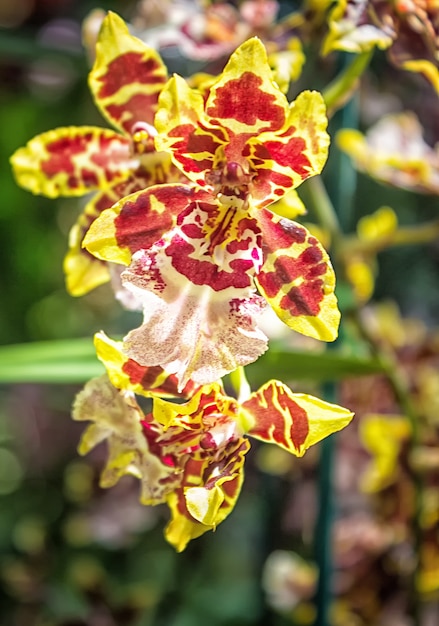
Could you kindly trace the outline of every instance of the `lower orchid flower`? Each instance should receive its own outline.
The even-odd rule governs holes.
[[[90,381],[75,400],[73,419],[93,421],[84,433],[79,450],[83,455],[103,440],[107,440],[109,456],[101,477],[101,487],[111,487],[124,475],[133,475],[141,481],[140,499],[143,504],[152,505],[167,502],[171,512],[171,519],[165,530],[165,538],[180,552],[190,540],[216,528],[231,512],[238,498],[244,477],[244,459],[251,446],[247,436],[277,445],[297,456],[302,456],[308,448],[349,423],[353,415],[350,411],[308,395],[294,393],[282,383],[273,379],[241,401],[226,395],[221,382],[190,389],[190,398],[182,404],[161,398],[162,388],[146,386],[161,376],[167,392],[173,388],[172,376],[166,383],[166,373],[144,367],[125,359],[119,345],[101,334],[96,337],[97,352],[106,365],[110,378],[120,386],[114,386],[106,376]],[[153,398],[151,412],[145,414],[136,401],[133,389]]]

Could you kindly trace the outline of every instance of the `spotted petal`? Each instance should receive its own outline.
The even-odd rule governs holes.
[[[158,96],[167,80],[167,70],[157,52],[130,34],[124,21],[114,13],[109,12],[103,22],[96,47],[96,60],[89,77],[89,84],[97,105],[105,117],[117,128],[132,135],[133,127],[138,121],[152,125],[157,106]]]
[[[123,199],[101,214],[99,218],[91,225],[83,243],[87,250],[100,259],[126,265],[130,263],[132,254],[141,249],[146,249],[157,241],[161,236],[175,225],[176,217],[193,199],[205,197],[205,192],[186,185],[170,184],[156,185],[132,194]]]
[[[340,316],[334,291],[335,277],[328,255],[316,238],[312,236],[306,228],[292,221],[277,216],[265,209],[258,214],[258,221],[263,237],[264,262],[256,280],[260,290],[281,320],[293,329],[305,335],[330,342],[336,338]]]
[[[248,440],[241,438],[232,443],[219,461],[213,461],[209,459],[203,462],[189,462],[186,467],[182,488],[168,495],[167,503],[171,510],[172,517],[165,531],[165,537],[178,551],[182,551],[190,540],[200,536],[210,530],[214,530],[230,513],[234,507],[240,492],[244,476],[243,472],[244,458],[250,447]]]
[[[259,206],[265,206],[281,197],[291,189],[295,188],[308,178],[320,173],[327,159],[329,141],[329,137],[326,131],[327,124],[326,109],[322,96],[319,92],[303,91],[291,104],[286,113],[286,119],[281,132],[276,133],[268,132],[262,133],[248,140],[249,155],[247,157],[256,173],[251,183],[251,193],[254,200]]]
[[[155,139],[155,143],[158,150],[169,150],[175,163],[185,173],[188,178],[197,184],[202,186],[206,184],[205,177],[207,172],[211,171],[214,166],[216,153],[226,144],[227,136],[222,129],[209,124],[204,112],[204,99],[202,93],[189,87],[184,79],[175,74],[160,94],[159,107],[155,120],[155,125],[159,133]]]
[[[64,268],[67,288],[70,294],[76,296],[81,296],[98,286],[110,280],[111,276],[107,263],[97,258],[83,247],[83,241],[90,227],[103,211],[111,207],[124,197],[160,182],[171,181],[180,174],[171,165],[168,155],[161,153],[154,153],[145,156],[142,163],[137,169],[132,171],[127,179],[100,192],[87,204],[70,232],[69,239],[69,250],[64,261]]]
[[[257,135],[266,131],[274,132],[282,128],[285,121],[288,104],[286,98],[274,82],[272,72],[268,63],[265,47],[259,39],[254,37],[241,45],[231,56],[219,79],[211,88],[206,104],[206,113],[208,117],[229,130],[229,135]]]
[[[133,360],[127,357],[123,350],[122,342],[113,341],[101,332],[95,334],[94,342],[97,355],[106,368],[109,379],[116,388],[130,391],[148,397],[160,396],[165,397],[189,397],[195,390],[195,384],[190,380],[181,392],[177,391],[178,382],[175,376],[167,373],[160,366],[150,367],[141,366]]]
[[[127,138],[122,137],[112,130],[89,126],[82,127],[64,127],[49,131],[36,136],[24,147],[17,150],[11,158],[11,162],[18,184],[33,193],[50,197],[83,195],[91,190],[107,187],[127,177],[132,169],[136,166],[136,161],[130,156],[130,144]]]
[[[156,125],[159,132],[156,142],[157,148],[172,151],[174,159],[190,178],[200,185],[205,184],[206,173],[214,169],[218,162],[224,160],[240,164],[245,172],[248,168],[245,160],[244,147],[248,138],[266,131],[274,132],[283,128],[288,112],[288,102],[274,82],[264,46],[258,38],[252,38],[240,46],[231,57],[220,77],[211,87],[205,105],[202,94],[189,88],[184,80],[175,76],[164,90],[160,98],[160,106],[156,119]]]
[[[212,202],[208,203],[193,203],[179,218],[178,225],[148,250],[142,250],[135,254],[131,266],[122,276],[125,286],[144,302],[144,324],[126,337],[126,348],[130,357],[145,365],[160,365],[178,377],[182,386],[191,378],[198,384],[209,383],[242,365],[253,361],[266,350],[266,336],[257,328],[256,320],[264,305],[262,299],[254,293],[253,277],[260,264],[259,231],[255,220],[250,219],[244,211],[231,211]]]
[[[143,414],[132,396],[118,391],[105,376],[90,381],[78,395],[73,408],[73,419],[80,421],[94,421],[84,433],[79,448],[80,454],[85,454],[102,441],[106,440],[108,445],[108,459],[101,476],[100,485],[105,488],[113,486],[123,476],[128,474],[141,479],[141,500],[143,504],[157,504],[164,501],[168,492],[178,485],[180,479],[172,466],[155,453],[155,446],[150,434],[149,442],[142,426]]]
[[[248,413],[253,420],[253,425],[248,432],[248,435],[267,442],[274,443],[297,456],[302,456],[309,447],[317,443],[327,436],[344,428],[352,419],[353,413],[343,407],[325,402],[315,397],[304,394],[295,394],[285,385],[278,381],[272,380],[265,384],[246,401],[242,405],[242,410]]]

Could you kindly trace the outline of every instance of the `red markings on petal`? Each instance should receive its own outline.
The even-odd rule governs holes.
[[[122,129],[128,134],[132,134],[134,125],[140,121],[145,122],[152,125],[157,107],[157,94],[140,94],[134,95],[122,104],[108,104],[105,109],[112,119],[117,120]]]
[[[166,395],[179,396],[187,398],[193,393],[195,386],[192,380],[188,382],[182,391],[178,392],[178,381],[175,375],[171,374],[164,378],[164,371],[162,367],[158,366],[142,366],[132,359],[128,359],[123,365],[122,370],[129,378],[133,385],[139,384],[143,387],[145,391],[152,390],[159,395]]]
[[[174,226],[176,217],[191,201],[196,194],[195,190],[187,186],[161,185],[151,187],[143,193],[138,194],[132,198],[127,198],[119,214],[115,219],[116,238],[119,246],[128,248],[132,254],[141,249],[147,249],[159,239],[166,232]]]
[[[291,287],[281,300],[282,308],[288,310],[292,316],[305,315],[317,315],[320,310],[320,304],[324,296],[324,282],[320,277],[326,273],[326,263],[322,259],[322,255],[319,249],[307,249],[296,258],[283,255],[277,257],[274,263],[274,272],[261,271],[258,276],[258,280],[268,297],[273,298],[289,284],[298,279],[303,279],[300,284]]]
[[[191,124],[185,124],[174,127],[168,134],[168,138],[176,138],[176,141],[170,144],[170,148],[175,158],[186,173],[194,173],[208,171],[212,170],[214,157],[219,147],[224,143],[223,132],[203,128],[201,124],[198,127]]]
[[[123,87],[128,84],[136,83],[145,84],[163,84],[166,82],[161,73],[162,67],[155,58],[145,58],[145,54],[134,52],[129,52],[119,56],[109,63],[107,73],[100,77],[101,86],[98,93],[99,98],[107,98],[114,95]]]
[[[68,185],[72,190],[76,188],[87,189],[93,189],[120,177],[123,172],[127,171],[130,162],[128,141],[124,138],[111,131],[97,128],[87,132],[80,127],[65,130],[63,135],[52,141],[47,142],[44,147],[49,156],[41,159],[40,167],[48,179],[64,174],[68,175]],[[82,167],[83,160],[87,163],[89,167]]]
[[[207,108],[206,113],[214,119],[232,119],[252,127],[259,121],[268,122],[268,124],[258,128],[258,132],[265,130],[277,130],[283,126],[285,119],[285,110],[275,103],[275,97],[261,90],[262,79],[251,72],[244,72],[240,78],[231,80],[223,86],[216,89],[214,105]]]
[[[268,442],[275,443],[289,450],[293,446],[298,453],[305,442],[309,432],[309,423],[306,411],[293,400],[291,392],[281,383],[272,380],[256,392],[242,405],[252,416],[255,421],[254,425],[249,432],[250,435]]]
[[[277,221],[271,220],[272,213],[265,211],[260,214],[259,222],[263,227],[268,225],[268,228],[263,228],[263,248],[270,252],[276,250],[289,248],[292,244],[302,244],[306,241],[307,233],[306,229],[295,222],[284,218],[279,218]]]
[[[255,158],[265,161],[270,159],[274,161],[282,167],[288,167],[304,179],[308,177],[311,169],[311,164],[304,152],[308,146],[302,137],[292,137],[285,143],[278,141],[264,141],[264,143],[256,146],[255,154]]]
[[[247,272],[252,269],[253,265],[251,261],[243,259],[236,259],[231,261],[229,265],[232,271],[227,271],[220,268],[213,260],[202,260],[193,257],[197,248],[176,235],[166,248],[166,255],[172,258],[172,264],[174,268],[191,282],[196,285],[208,285],[217,292],[230,287],[239,288],[247,288],[251,286],[251,278]]]
[[[241,289],[251,287],[255,271],[259,269],[260,257],[257,253],[260,247],[260,231],[255,219],[248,217],[244,211],[239,211],[231,207],[227,209],[215,203],[200,203],[192,204],[184,213],[179,216],[177,229],[166,243],[165,254],[171,258],[173,267],[195,285],[209,285],[214,291],[220,291],[231,287]]]

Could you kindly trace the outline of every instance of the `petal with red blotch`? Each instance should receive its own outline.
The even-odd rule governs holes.
[[[219,460],[207,459],[203,461],[190,461],[185,468],[185,472],[181,487],[168,495],[167,502],[173,516],[165,530],[165,536],[168,542],[174,546],[178,552],[183,551],[189,541],[200,536],[210,530],[214,530],[232,511],[239,496],[243,481],[244,475],[243,469],[245,456],[250,447],[248,439],[240,438],[227,447]]]
[[[288,114],[288,102],[285,96],[273,81],[273,75],[268,62],[265,47],[259,39],[254,37],[242,44],[231,56],[218,81],[211,86],[206,104],[206,116],[211,121],[222,126],[235,136],[242,135],[258,135],[266,131],[275,132],[283,128]]]
[[[194,199],[206,197],[206,193],[192,186],[175,184],[155,185],[130,195],[102,213],[99,217],[90,227],[84,239],[83,245],[91,253],[100,259],[126,265],[130,263],[132,254],[141,249],[146,249],[160,239],[162,235],[175,225],[177,215],[190,204]]]
[[[156,159],[159,155],[148,155],[143,164],[129,175],[127,179],[100,192],[88,203],[70,232],[69,239],[69,250],[64,260],[64,267],[67,289],[72,296],[82,296],[101,284],[110,281],[111,275],[107,263],[97,258],[82,246],[83,241],[90,227],[103,211],[109,208],[123,198],[128,195],[146,188],[161,181],[164,176],[176,176],[176,170],[171,167],[170,159],[161,152],[162,159]],[[144,166],[149,164],[149,170]]]
[[[107,377],[103,376],[88,383],[75,399],[73,410],[73,419],[80,421],[90,421],[94,422],[84,431],[79,449],[80,454],[86,454],[99,443],[105,440],[108,446],[108,459],[101,475],[100,483],[103,488],[114,486],[123,475],[133,475],[141,480],[141,499],[144,504],[158,504],[165,501],[167,494],[178,486],[180,479],[173,466],[169,464],[162,458],[154,440],[161,434],[159,426],[154,432],[149,432],[149,439],[145,435],[142,425],[143,413],[131,394],[125,394],[111,385]]]
[[[197,384],[206,384],[216,380],[240,366],[255,361],[267,348],[267,339],[255,323],[263,308],[263,301],[255,295],[245,297],[241,294],[234,298],[224,292],[215,292],[207,286],[200,287],[189,282],[183,283],[181,275],[172,283],[169,276],[157,273],[157,282],[154,286],[154,276],[145,272],[145,261],[150,262],[151,271],[156,272],[156,259],[139,251],[134,257],[130,269],[125,272],[125,286],[136,287],[143,292],[144,312],[144,323],[125,337],[124,349],[131,358],[144,365],[159,365],[177,376],[182,390],[191,379]],[[160,295],[154,294],[154,287]]]
[[[135,254],[130,267],[122,275],[124,286],[135,294],[136,298],[144,301],[144,324],[126,337],[126,346],[129,356],[144,365],[160,365],[170,372],[175,373],[183,386],[191,378],[198,384],[210,383],[238,367],[256,360],[266,349],[266,337],[257,326],[257,319],[265,303],[255,292],[253,279],[261,264],[260,233],[256,222],[243,210],[226,208],[212,202],[194,202],[179,216],[177,226],[147,250],[142,250]]]
[[[327,341],[336,339],[340,317],[334,292],[335,284],[335,275],[327,253],[315,237],[304,227],[292,221],[275,215],[265,208],[258,213],[258,224],[262,231],[264,262],[256,280],[258,288],[281,320],[294,330],[308,336]]]
[[[103,22],[96,46],[96,60],[89,76],[89,84],[96,103],[105,117],[116,127],[128,134],[132,134],[134,123],[143,122],[152,125],[157,107],[158,97],[167,80],[167,70],[157,52],[129,33],[127,26],[121,18],[110,11]]]
[[[326,108],[321,94],[317,92],[306,91],[301,93],[291,105],[283,128],[275,133],[267,132],[248,139],[249,160],[257,174],[252,180],[251,193],[254,200],[259,206],[264,206],[278,199],[299,185],[308,178],[320,173],[327,159],[329,142],[329,137],[326,131],[327,123]]]
[[[253,419],[253,425],[248,432],[249,436],[267,442],[276,444],[297,456],[302,456],[309,447],[317,443],[327,436],[344,428],[352,419],[353,413],[347,409],[305,394],[295,394],[285,385],[278,381],[272,380],[267,383],[249,397],[242,405],[242,410]]]
[[[205,175],[214,168],[216,154],[221,151],[227,140],[227,133],[220,127],[215,127],[209,124],[204,112],[204,100],[201,93],[189,87],[184,79],[175,75],[168,83],[161,93],[159,101],[159,108],[155,120],[155,125],[159,133],[155,139],[155,143],[158,150],[165,150],[170,152],[174,161],[190,180],[201,186],[205,186]]]
[[[103,331],[95,334],[94,340],[97,356],[104,365],[110,380],[113,385],[119,389],[127,390],[148,397],[158,396],[163,397],[176,397],[189,398],[197,386],[190,380],[182,391],[178,392],[178,382],[175,376],[166,372],[159,366],[142,366],[124,354],[122,342],[116,342],[107,337]]]
[[[109,129],[87,126],[81,127],[64,127],[48,131],[35,137],[24,147],[17,150],[11,158],[11,162],[18,184],[33,193],[50,197],[83,195],[92,190],[108,186],[126,178],[137,165],[137,161],[130,155],[130,141]]]

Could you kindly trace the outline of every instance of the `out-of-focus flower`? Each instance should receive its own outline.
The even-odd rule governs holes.
[[[384,117],[364,135],[358,131],[349,129],[342,129],[337,136],[337,145],[352,158],[356,167],[370,176],[378,180],[396,187],[400,187],[418,192],[439,194],[439,151],[437,145],[433,148],[428,145],[423,138],[423,129],[416,116],[411,111]]]
[[[303,601],[310,600],[315,592],[317,580],[317,570],[314,564],[307,562],[296,553],[283,550],[276,550],[270,554],[264,566],[262,584],[267,595],[267,599],[270,605],[278,611],[290,611]]]
[[[90,88],[96,104],[103,115],[119,132],[93,126],[60,128],[46,132],[32,139],[27,146],[16,151],[11,160],[18,184],[35,193],[50,197],[67,196],[80,196],[95,190],[100,190],[86,206],[70,233],[69,250],[64,263],[68,290],[73,295],[79,296],[110,279],[109,267],[81,248],[82,240],[90,225],[102,211],[124,196],[153,184],[181,180],[185,177],[172,165],[169,155],[155,151],[153,122],[159,94],[167,79],[167,70],[156,52],[130,35],[123,21],[115,14],[109,13],[103,22],[96,48],[97,57],[89,78]],[[154,224],[157,236],[174,225],[175,218],[171,209]]]
[[[376,255],[390,243],[398,227],[398,221],[395,212],[389,207],[382,207],[373,213],[358,220],[357,229],[358,244],[357,249],[348,246],[344,254],[345,272],[347,278],[351,284],[355,295],[359,302],[367,302],[373,294],[375,283],[375,276],[378,270]]]
[[[240,402],[226,395],[220,383],[203,386],[195,390],[188,401],[182,404],[158,398],[155,391],[144,387],[143,394],[153,396],[153,411],[145,415],[136,401],[131,381],[125,378],[125,389],[116,389],[105,376],[90,381],[76,399],[73,412],[74,420],[93,422],[84,433],[79,450],[83,455],[102,441],[107,440],[109,456],[101,477],[101,487],[111,487],[125,474],[139,478],[141,486],[141,502],[152,506],[166,501],[171,511],[171,519],[165,531],[166,539],[179,551],[183,550],[189,541],[213,529],[227,517],[236,503],[244,477],[243,471],[244,459],[250,447],[246,434],[262,441],[276,444],[297,456],[302,456],[308,448],[333,432],[338,431],[349,423],[353,414],[346,409],[303,394],[295,394],[282,383],[272,380]],[[144,384],[138,375],[134,388]],[[109,362],[109,370],[114,369],[114,362]]]
[[[323,45],[323,53],[326,54],[333,50],[341,50],[357,53],[368,51],[376,47],[387,49],[389,58],[394,65],[410,71],[422,73],[439,93],[439,5],[433,0],[397,0],[390,2],[386,0],[338,0],[329,17],[329,32]]]
[[[157,20],[157,4],[151,0],[139,3],[137,15],[133,19],[134,28],[141,38],[157,49],[164,50],[170,46],[176,46],[182,55],[188,59],[206,63],[218,70],[222,61],[247,39],[253,36],[261,37],[269,52],[269,60],[280,88],[286,92],[291,81],[296,80],[300,73],[305,59],[299,38],[293,36],[288,18],[276,23],[279,6],[277,0],[249,0],[242,2],[236,7],[227,2],[187,2],[180,0],[169,0],[161,4],[161,17]]]
[[[437,419],[437,408],[429,402],[431,391],[425,397],[424,375],[427,370],[433,388],[439,387],[439,343],[434,329],[429,329],[418,320],[403,319],[394,304],[388,303],[367,311],[364,321],[374,341],[398,361],[401,379],[406,381],[410,402],[417,410],[417,418],[415,427],[405,415],[399,415],[400,408],[393,389],[383,377],[373,376],[366,385],[359,380],[357,384],[342,387],[341,399],[356,411],[360,443],[370,458],[358,473],[360,477],[358,484],[367,498],[362,506],[374,510],[377,523],[386,528],[391,540],[388,546],[384,546],[380,559],[386,566],[387,575],[398,572],[401,582],[414,571],[414,558],[420,559],[417,585],[420,593],[428,594],[439,590],[438,564],[439,542],[439,502],[437,492],[439,477],[439,433]],[[411,539],[411,532],[416,500],[417,479],[422,483],[420,507],[420,552],[416,557]],[[364,584],[365,573],[358,572],[357,580]],[[416,439],[412,439],[416,427]]]
[[[157,149],[171,152],[174,162],[193,184],[189,185],[160,185],[132,194],[103,213],[91,226],[84,240],[88,250],[102,259],[131,265],[122,275],[123,284],[144,304],[144,324],[125,338],[128,355],[144,365],[160,365],[177,376],[183,386],[190,378],[200,384],[209,383],[240,366],[253,361],[266,350],[266,338],[256,325],[257,316],[264,306],[262,295],[286,324],[298,332],[324,340],[333,340],[337,333],[339,314],[334,293],[335,277],[326,252],[317,240],[302,226],[274,214],[266,208],[309,177],[320,172],[326,159],[328,142],[324,104],[320,93],[305,91],[291,105],[273,82],[264,47],[255,37],[243,44],[232,56],[223,73],[211,87],[206,101],[198,91],[190,89],[184,79],[174,75],[162,92],[155,123],[159,133],[156,138]],[[157,234],[153,224],[171,209],[178,214],[177,225],[163,234]]]
[[[365,447],[372,456],[372,460],[361,478],[361,487],[368,492],[375,492],[383,489],[394,481],[397,474],[401,449],[411,435],[411,429],[408,420],[404,416],[374,415],[364,415],[360,424],[360,436]]]

